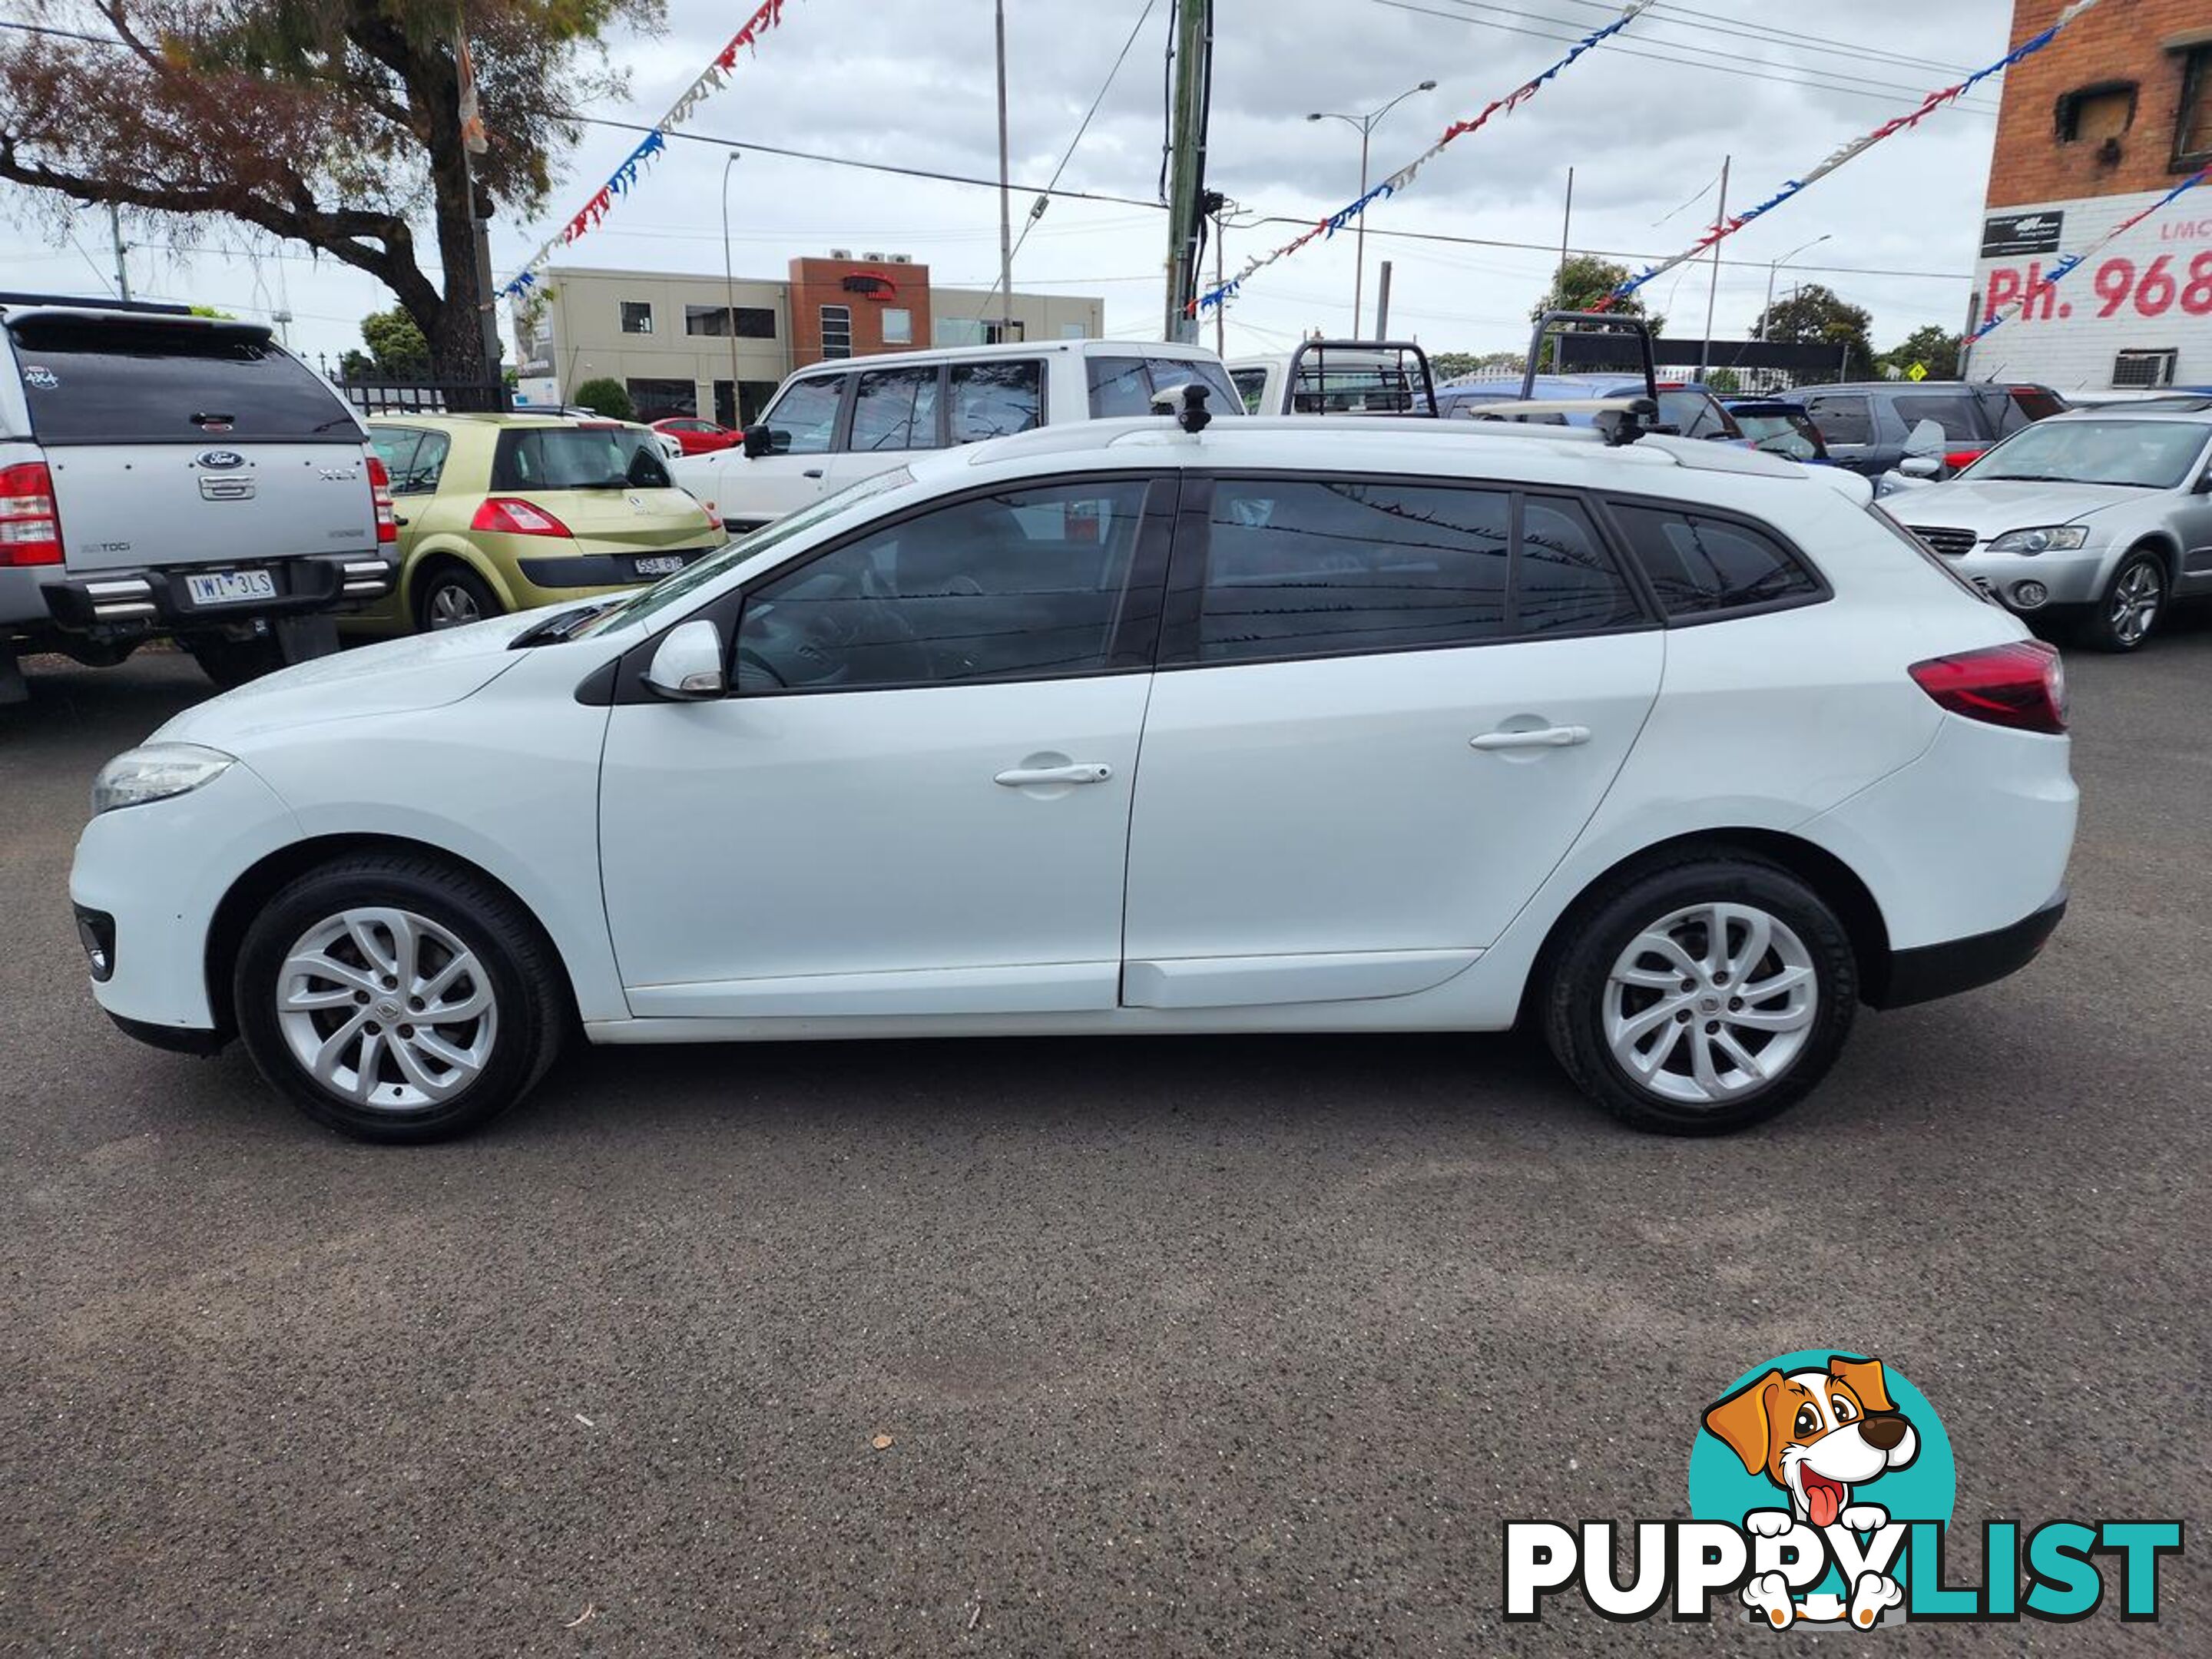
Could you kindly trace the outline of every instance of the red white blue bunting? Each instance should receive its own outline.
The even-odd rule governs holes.
[[[2021,43],[2002,58],[1956,84],[1928,94],[1918,107],[1842,146],[1801,178],[1790,179],[1771,197],[1745,211],[1711,227],[1689,249],[1630,276],[1599,301],[1595,308],[1603,311],[1668,271],[1693,259],[1893,134],[1914,127],[1936,109],[1955,101],[1977,84],[2044,49],[2082,15],[2101,3],[2101,0],[2073,0],[2048,27]]]
[[[1454,122],[1434,145],[1346,206],[1321,221],[1291,241],[1271,252],[1252,258],[1237,275],[1199,297],[1191,307],[1194,312],[1219,306],[1237,296],[1244,282],[1259,270],[1318,239],[1329,238],[1364,214],[1371,204],[1408,186],[1425,162],[1458,139],[1479,130],[1495,115],[1510,113],[1581,56],[1621,30],[1653,3],[1655,0],[1632,0],[1614,21],[1581,39],[1565,56],[1506,95],[1495,100],[1472,118]]]
[[[530,290],[557,249],[569,246],[598,227],[611,210],[615,201],[634,187],[643,167],[665,151],[666,134],[689,119],[699,106],[724,86],[734,70],[739,49],[757,49],[760,38],[780,25],[785,0],[761,0],[758,7],[707,68],[572,218],[526,262],[518,275],[501,289],[502,297],[516,297]]]

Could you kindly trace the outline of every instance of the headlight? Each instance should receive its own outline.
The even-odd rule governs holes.
[[[130,750],[112,759],[101,769],[93,785],[91,802],[94,817],[117,808],[156,801],[194,790],[209,783],[235,763],[234,756],[191,744],[156,744]]]
[[[2076,525],[2029,528],[2008,532],[1993,539],[1989,549],[1991,552],[2033,555],[2050,550],[2074,550],[2084,546],[2088,533],[2086,526]]]

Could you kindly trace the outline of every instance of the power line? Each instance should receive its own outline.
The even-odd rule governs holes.
[[[1894,104],[1901,99],[1917,102],[1925,93],[1866,81],[1854,86],[1824,78],[1799,78],[1781,74],[1774,65],[1756,59],[1711,51],[1694,58],[1680,58],[1615,42],[1608,42],[1608,51],[1621,55],[1743,78],[1743,70],[1727,67],[1729,62],[1759,70],[1759,79]],[[1582,37],[1522,27],[1468,15],[1466,10],[1444,11],[1401,0],[1374,0],[1374,3],[1401,10],[1437,17],[1473,27],[1486,27],[1572,45]],[[1957,106],[1971,113],[1995,114],[1993,106],[1963,102]],[[1484,7],[1516,17],[1531,15],[1496,7]],[[1475,5],[1480,0],[1456,0],[1457,4]]]
[[[1968,68],[1796,31],[1766,26],[1662,0],[1648,15],[1648,21],[1686,29],[1699,29],[1748,39],[1805,45],[1871,61],[1962,78],[1972,72]],[[1619,9],[1607,0],[1563,0],[1566,3],[1609,14]]]

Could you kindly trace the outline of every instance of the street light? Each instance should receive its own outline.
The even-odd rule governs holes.
[[[1772,306],[1776,274],[1780,265],[1810,248],[1831,239],[1832,234],[1824,234],[1771,263],[1765,304],[1761,314],[1759,337],[1761,342],[1766,340]]]
[[[1438,83],[1433,80],[1426,80],[1403,92],[1371,112],[1358,115],[1335,112],[1313,112],[1306,117],[1310,123],[1334,118],[1358,129],[1362,137],[1359,197],[1363,201],[1368,193],[1369,147],[1372,130],[1391,109],[1413,94],[1434,89]],[[1364,216],[1363,211],[1356,222],[1356,258],[1353,335],[1358,336],[1364,304]]]
[[[721,187],[722,239],[724,242],[726,274],[726,328],[729,339],[732,404],[730,424],[734,427],[740,424],[738,347],[735,324],[735,296],[730,235],[727,187],[732,167],[740,159],[741,152],[734,149],[726,153]]]

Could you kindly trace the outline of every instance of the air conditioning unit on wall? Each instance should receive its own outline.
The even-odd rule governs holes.
[[[887,263],[896,264],[910,264],[914,263],[912,255],[905,253],[895,253],[887,256]]]
[[[835,260],[850,260],[853,257],[850,249],[833,248],[829,251],[829,258]]]

